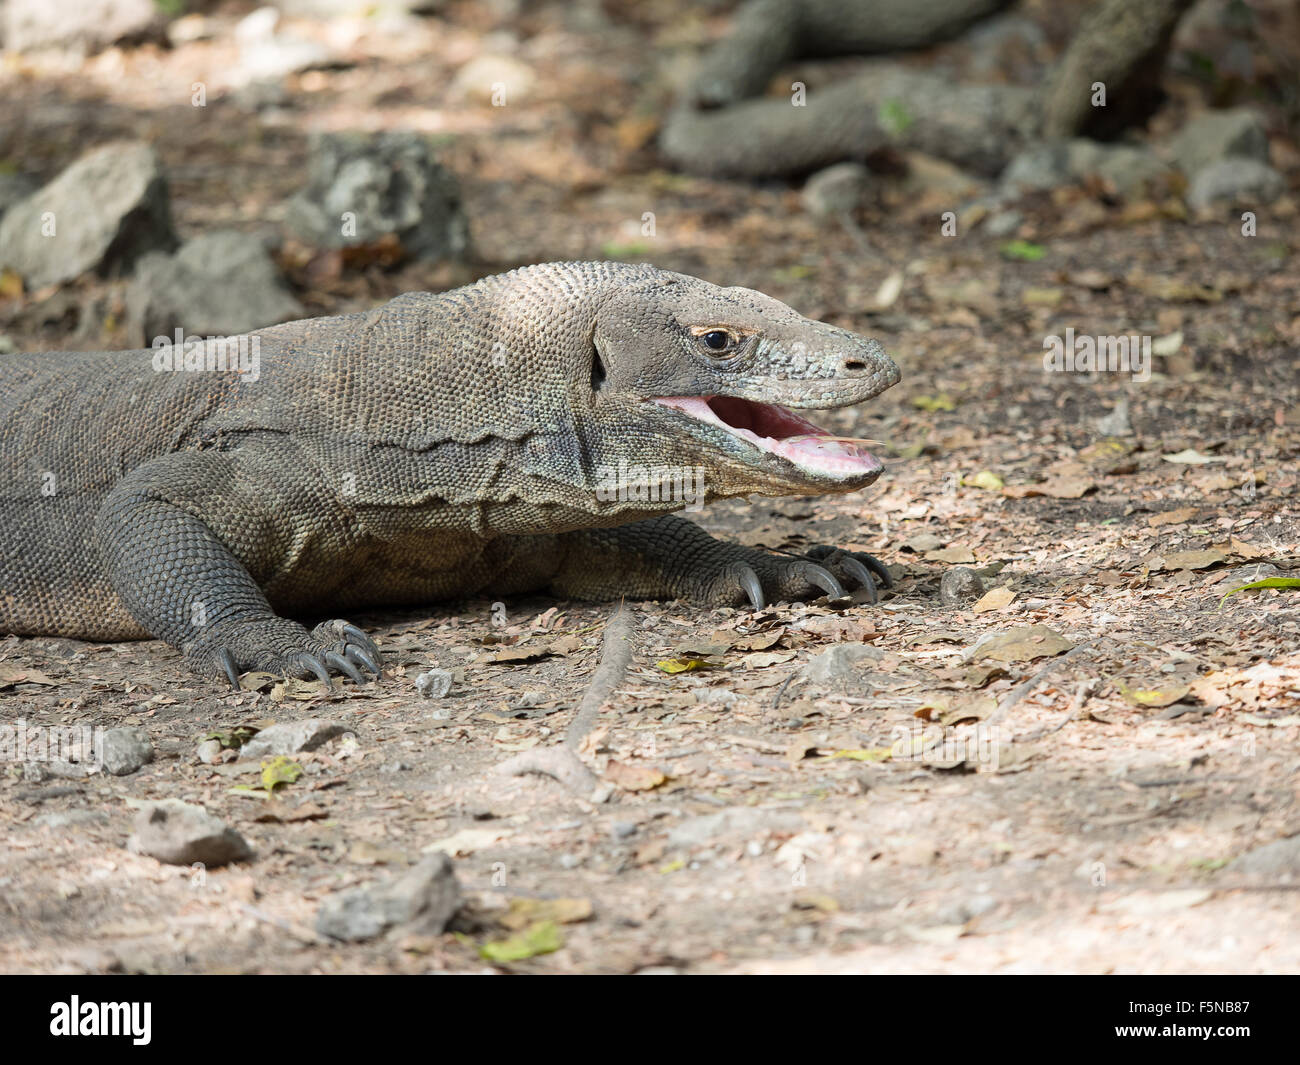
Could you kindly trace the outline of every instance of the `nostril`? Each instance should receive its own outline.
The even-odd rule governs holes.
[[[859,360],[850,359],[845,361],[844,366],[845,369],[854,371],[866,369],[866,364]]]

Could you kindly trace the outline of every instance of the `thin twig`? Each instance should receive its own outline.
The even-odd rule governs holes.
[[[1033,742],[1059,731],[1075,718],[1087,700],[1091,685],[1091,681],[1085,680],[1078,683],[1069,710],[1057,724],[1053,726],[1041,728],[1023,736],[1016,737],[1014,742],[1019,743]]]
[[[1075,647],[1065,654],[1053,659],[1045,666],[1031,677],[1014,688],[1004,697],[995,710],[984,723],[986,726],[999,723],[1011,708],[1028,694],[1049,674],[1069,660],[1092,646],[1091,641]]]

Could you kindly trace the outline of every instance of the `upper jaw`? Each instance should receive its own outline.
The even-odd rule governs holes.
[[[680,414],[684,428],[752,466],[775,466],[782,480],[825,489],[851,490],[871,484],[884,469],[880,461],[857,442],[840,439],[782,406],[734,396],[678,397],[652,397],[650,401]]]

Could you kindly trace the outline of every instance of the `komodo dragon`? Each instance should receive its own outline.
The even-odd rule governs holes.
[[[898,381],[899,371],[877,342],[801,316],[771,297],[641,265],[571,262],[524,267],[444,294],[407,293],[372,311],[287,323],[249,335],[254,371],[165,369],[187,349],[7,355],[0,364],[0,632],[114,641],[155,636],[178,648],[194,671],[237,684],[239,672],[255,668],[291,676],[380,673],[381,655],[367,634],[344,620],[325,620],[310,631],[291,616],[326,616],[340,609],[536,591],[584,599],[680,597],[736,605],[843,592],[843,580],[875,590],[870,572],[889,578],[875,558],[821,547],[797,558],[717,541],[692,522],[666,513],[684,507],[679,493],[609,488],[629,468],[700,476],[704,501],[753,493],[794,496],[849,492],[874,482],[883,467],[866,449],[826,433],[786,408],[835,409],[870,398]]]

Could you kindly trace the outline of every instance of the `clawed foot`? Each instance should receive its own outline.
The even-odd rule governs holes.
[[[848,597],[846,586],[865,589],[869,601],[874,605],[878,600],[878,584],[890,588],[893,582],[884,564],[870,554],[854,552],[823,545],[810,548],[803,556],[755,552],[753,559],[734,563],[725,572],[722,598],[736,604],[746,599],[754,610],[761,610],[771,601],[787,600],[792,601],[815,598],[823,592],[831,601]]]
[[[204,643],[186,652],[197,669],[211,675],[223,675],[238,689],[240,674],[252,669],[288,677],[316,677],[332,688],[331,672],[338,672],[360,685],[366,682],[366,671],[377,677],[382,676],[382,655],[373,640],[353,624],[339,619],[323,622],[310,631],[290,619],[274,618],[235,621],[212,633]]]

